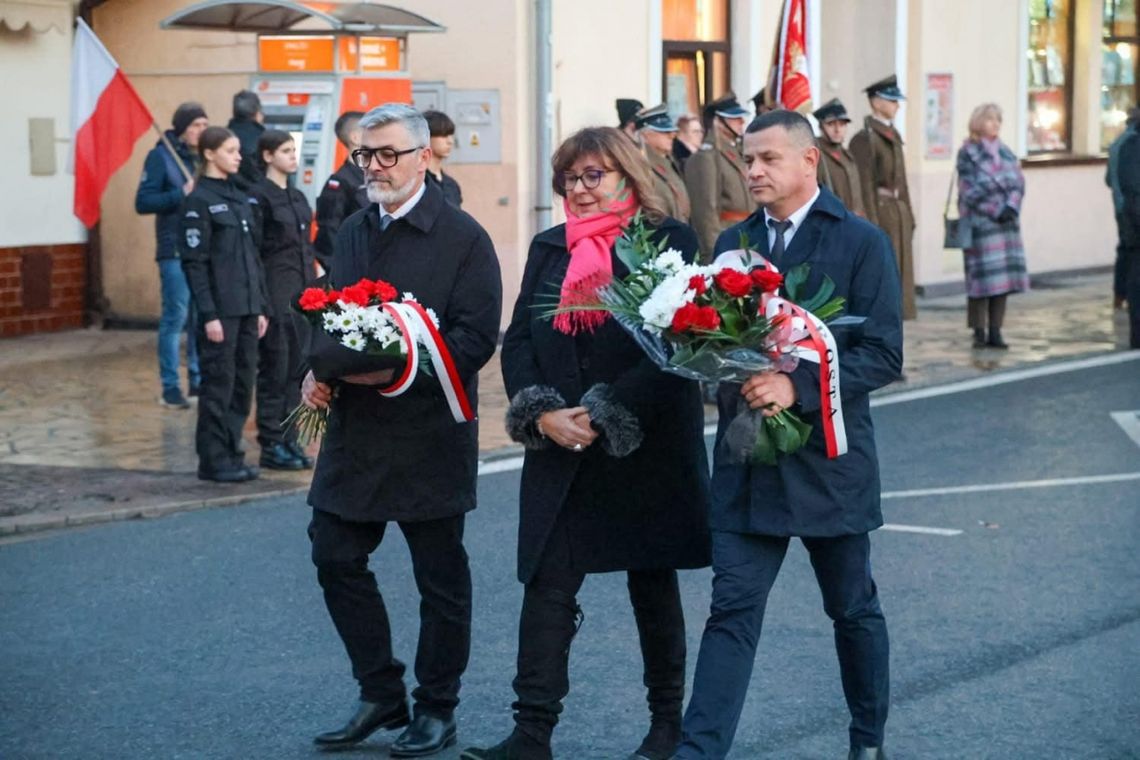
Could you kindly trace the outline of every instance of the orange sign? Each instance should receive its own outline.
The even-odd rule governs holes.
[[[400,72],[400,47],[398,39],[381,37],[351,37],[345,36],[339,38],[340,58],[340,71],[357,72],[358,63],[362,73]]]
[[[356,111],[365,112],[378,105],[389,102],[413,103],[411,79],[396,78],[344,77],[342,85],[340,105],[337,112]],[[335,147],[334,166],[339,167],[346,157],[346,152],[341,142],[337,141]]]
[[[334,67],[334,38],[330,36],[262,36],[258,38],[259,54],[259,70],[266,72],[309,72],[332,71]]]

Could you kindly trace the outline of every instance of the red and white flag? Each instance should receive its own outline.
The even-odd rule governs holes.
[[[812,110],[808,49],[809,43],[814,45],[816,40],[809,40],[808,25],[808,0],[785,0],[780,21],[774,81],[775,87],[774,98],[776,103],[789,110],[807,113]]]
[[[72,61],[71,102],[74,171],[75,177],[74,213],[87,228],[93,227],[100,217],[100,199],[111,177],[128,159],[138,138],[151,127],[154,121],[149,111],[114,59],[83,20],[79,19],[76,27]]]

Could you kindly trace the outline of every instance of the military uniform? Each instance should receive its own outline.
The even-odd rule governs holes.
[[[859,171],[853,155],[840,143],[832,142],[825,132],[817,141],[821,156],[818,173],[820,184],[828,187],[843,203],[847,208],[859,216],[875,222],[877,218],[873,206],[868,210],[863,194]],[[845,107],[838,99],[833,99],[812,114],[821,125],[834,120],[850,123]]]
[[[902,138],[894,127],[868,115],[864,128],[852,138],[849,146],[858,168],[866,205],[874,208],[874,221],[890,238],[900,273],[904,319],[914,319],[917,313],[915,297],[915,275],[913,253],[913,237],[915,225],[908,189]],[[893,76],[867,87],[868,96],[896,100],[903,99]]]
[[[749,113],[736,102],[735,96],[729,95],[705,107],[708,125],[706,140],[699,151],[689,158],[685,166],[684,177],[691,204],[690,223],[697,233],[703,262],[710,262],[717,237],[723,230],[746,219],[756,207],[748,190],[745,164],[737,141],[729,142],[720,134],[715,122],[716,117],[731,118],[745,118]]]
[[[350,156],[328,180],[317,199],[316,206],[316,220],[318,228],[315,242],[316,256],[323,269],[330,271],[334,245],[341,223],[354,212],[369,205],[363,171],[353,163]]]
[[[651,147],[643,140],[644,151],[651,168],[656,192],[669,216],[682,222],[688,223],[690,216],[690,201],[681,171],[671,151],[663,155]],[[639,112],[635,119],[635,124],[639,130],[656,132],[664,134],[675,134],[677,130],[668,114],[666,104],[661,104],[652,108]]]

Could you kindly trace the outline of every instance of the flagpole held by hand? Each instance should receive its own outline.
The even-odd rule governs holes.
[[[170,153],[187,182],[193,182],[194,178],[166,134],[156,122],[152,122],[152,126],[159,136],[162,142]]]

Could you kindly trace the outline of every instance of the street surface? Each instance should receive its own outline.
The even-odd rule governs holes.
[[[1136,758],[1140,756],[1140,426],[1140,360],[1119,353],[1104,363],[971,389],[916,399],[907,394],[879,399],[874,413],[883,471],[885,529],[872,536],[875,574],[892,638],[892,705],[887,744],[891,758]],[[315,758],[311,735],[339,725],[357,698],[345,655],[325,611],[308,554],[304,497],[297,496],[220,509],[8,539],[0,549],[0,758]],[[751,691],[731,758],[842,758],[847,754],[846,717],[830,631],[805,551],[794,543],[770,600]],[[475,586],[474,648],[458,714],[461,745],[493,743],[508,733],[520,587],[514,577],[517,471],[509,461],[480,478],[481,507],[468,518],[467,539]],[[554,738],[556,758],[625,759],[648,725],[636,633],[621,574],[588,578],[580,599],[587,619],[571,650],[571,694]],[[409,665],[414,653],[418,603],[402,536],[391,531],[373,562],[392,617],[396,650]],[[710,597],[708,570],[681,574],[691,652],[694,657]],[[384,758],[393,734],[379,734],[344,758]]]

